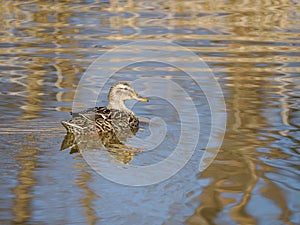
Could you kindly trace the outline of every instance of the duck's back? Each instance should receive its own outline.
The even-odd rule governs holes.
[[[97,107],[89,108],[85,110],[78,112],[70,112],[70,113],[74,119],[74,117],[82,116],[80,115],[85,114],[87,114],[85,115],[92,114],[100,114],[106,116],[104,117],[109,117],[110,113],[111,113],[109,109],[105,106],[101,107]]]

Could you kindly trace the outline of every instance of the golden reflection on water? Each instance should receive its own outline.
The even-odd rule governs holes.
[[[260,160],[262,156],[287,160],[292,156],[280,148],[272,147],[271,143],[278,139],[278,133],[283,137],[289,137],[291,128],[284,128],[277,132],[272,129],[274,125],[265,114],[266,109],[276,111],[281,123],[287,127],[300,128],[292,121],[294,112],[291,107],[299,109],[298,102],[290,96],[294,88],[300,88],[290,80],[292,75],[300,72],[299,63],[300,42],[299,23],[299,5],[289,0],[202,1],[123,1],[113,0],[107,3],[95,1],[91,4],[77,4],[72,1],[54,1],[50,2],[37,0],[32,2],[20,1],[3,1],[0,7],[0,18],[2,22],[0,29],[1,56],[0,63],[3,70],[1,77],[7,77],[12,87],[4,93],[21,98],[16,104],[8,103],[7,107],[13,111],[22,110],[18,119],[27,120],[42,118],[46,108],[51,108],[52,112],[69,111],[74,95],[74,90],[79,80],[78,76],[83,73],[91,60],[90,56],[102,54],[107,50],[126,41],[141,39],[145,40],[162,39],[176,42],[201,55],[215,73],[220,74],[220,81],[226,94],[228,113],[228,128],[223,145],[216,159],[207,170],[197,176],[201,179],[209,178],[211,181],[195,199],[199,204],[193,215],[186,218],[186,224],[215,224],[221,213],[228,214],[231,220],[239,224],[257,224],[259,218],[246,209],[255,194],[270,200],[281,212],[275,216],[279,221],[291,225],[290,217],[294,214],[285,195],[288,191],[278,185],[267,176],[268,173],[277,173],[281,170]],[[14,188],[13,221],[20,223],[26,222],[32,215],[31,203],[33,196],[30,189],[38,184],[34,176],[40,150],[31,146],[23,146],[15,158],[21,168],[16,176],[18,182]],[[91,224],[96,224],[98,220],[93,203],[97,197],[87,184],[92,181],[91,172],[79,169],[79,178],[75,183],[84,193],[79,202],[85,210],[86,221]],[[7,122],[1,128],[1,132],[14,132],[5,125],[11,123]],[[259,153],[258,148],[269,148],[269,153]],[[94,47],[99,42],[107,47]],[[290,164],[290,168],[297,171],[298,167]],[[47,124],[43,124],[42,130],[47,130]],[[269,94],[275,95],[271,102]],[[293,141],[299,144],[298,138]],[[127,160],[132,161],[133,156]]]
[[[194,216],[188,219],[188,224],[198,224],[193,221],[203,221],[203,224],[212,224],[218,214],[224,210],[227,205],[234,204],[228,212],[233,220],[240,224],[256,224],[257,222],[247,211],[245,208],[250,200],[253,189],[257,183],[259,171],[257,171],[256,166],[251,158],[255,156],[255,147],[259,146],[263,148],[263,144],[257,137],[259,132],[255,130],[262,128],[266,123],[265,118],[257,111],[262,108],[263,102],[258,99],[263,98],[262,93],[255,91],[251,87],[245,88],[243,79],[239,79],[239,73],[236,78],[230,76],[233,83],[232,88],[231,102],[227,104],[227,108],[232,112],[228,115],[228,130],[225,135],[224,141],[219,154],[216,159],[207,170],[200,175],[201,178],[213,178],[213,180],[204,190],[200,197],[202,204],[197,210]],[[254,82],[248,81],[248,84],[255,83],[255,79]],[[240,193],[243,197],[237,197]]]
[[[40,152],[40,150],[31,146],[23,146],[19,153],[19,155],[15,157],[17,162],[21,168],[18,172],[16,179],[18,184],[13,190],[14,195],[15,193],[13,211],[14,217],[13,221],[20,224],[24,223],[30,218],[32,213],[31,206],[31,201],[33,197],[32,189],[37,183],[35,179],[34,172],[38,163],[38,159],[36,157]],[[35,137],[28,135],[24,141],[27,142],[32,142]]]
[[[80,199],[80,203],[85,210],[85,215],[87,219],[86,223],[89,224],[94,225],[92,224],[97,224],[98,218],[96,215],[96,212],[93,206],[93,202],[99,197],[91,190],[87,184],[88,183],[92,180],[92,177],[90,172],[85,171],[85,165],[79,165],[78,167],[80,172],[79,177],[76,181],[76,185],[78,185],[84,192],[84,196]]]

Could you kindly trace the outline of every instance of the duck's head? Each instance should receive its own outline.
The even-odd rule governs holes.
[[[136,91],[131,87],[129,83],[122,81],[120,82],[118,82],[111,87],[108,96],[108,100],[109,104],[108,106],[109,108],[120,109],[124,106],[127,107],[124,105],[124,101],[129,100],[135,100],[143,102],[148,102],[148,99],[140,96],[141,95],[138,95]]]

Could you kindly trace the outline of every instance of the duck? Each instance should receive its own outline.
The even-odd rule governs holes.
[[[61,121],[61,123],[66,129],[68,134],[79,135],[87,135],[96,133],[100,135],[111,133],[118,134],[118,136],[122,133],[130,131],[135,134],[138,128],[139,124],[139,120],[135,113],[125,106],[125,101],[130,100],[136,100],[142,102],[148,102],[148,99],[140,96],[131,86],[128,82],[124,81],[119,81],[112,86],[109,91],[108,96],[108,105],[106,106],[97,107],[89,108],[85,110],[78,112],[71,112],[72,118],[66,121]]]

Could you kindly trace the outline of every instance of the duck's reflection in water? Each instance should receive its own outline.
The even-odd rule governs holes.
[[[119,163],[126,164],[130,163],[137,154],[137,153],[142,151],[142,149],[137,148],[125,145],[127,139],[134,136],[138,130],[138,128],[134,129],[130,129],[130,132],[121,132],[117,134],[113,132],[108,132],[104,134],[98,135],[81,135],[79,136],[72,133],[67,133],[64,138],[61,145],[61,150],[70,149],[70,154],[86,152],[90,151],[92,152],[96,150],[99,151],[105,151],[109,152],[113,159]]]

